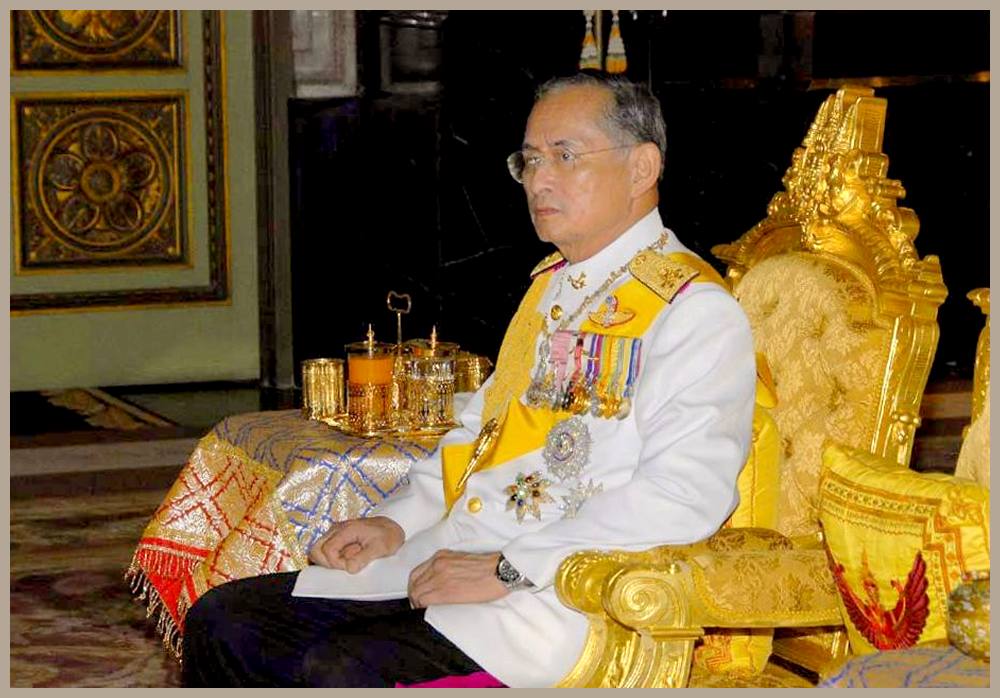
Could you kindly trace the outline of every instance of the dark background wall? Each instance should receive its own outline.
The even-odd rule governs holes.
[[[495,357],[505,326],[528,282],[527,271],[551,249],[536,240],[519,186],[508,176],[503,159],[519,145],[535,87],[551,76],[575,72],[585,24],[581,12],[370,12],[359,12],[360,98],[290,102],[295,359],[342,355],[344,343],[359,339],[370,321],[381,339],[394,339],[395,321],[384,305],[389,289],[413,294],[413,312],[404,321],[405,337],[427,336],[435,323],[442,338]],[[661,187],[661,212],[668,227],[711,262],[710,246],[735,239],[761,219],[821,102],[848,77],[872,84],[889,103],[884,148],[890,160],[889,177],[901,180],[908,194],[901,204],[913,208],[921,220],[918,253],[939,255],[950,295],[938,316],[942,331],[934,375],[969,375],[982,315],[963,297],[969,289],[988,285],[988,12],[683,12],[621,12],[630,78],[650,84],[662,103],[668,127],[667,173]]]

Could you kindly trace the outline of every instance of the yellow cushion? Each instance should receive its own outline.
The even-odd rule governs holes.
[[[956,467],[955,475],[973,480],[985,488],[990,489],[990,437],[989,432],[990,426],[990,404],[988,391],[980,414],[970,427],[963,441]]]
[[[947,597],[966,571],[989,569],[989,491],[968,480],[942,474],[921,474],[865,452],[831,443],[824,451],[820,493],[820,516],[831,564],[840,594],[841,610],[853,654],[866,654],[882,649],[894,649],[946,638]]]
[[[889,348],[888,329],[877,325],[872,321],[875,295],[869,281],[861,274],[817,254],[789,253],[762,260],[747,272],[733,291],[748,316],[753,330],[756,350],[765,355],[773,376],[778,403],[770,410],[779,431],[784,460],[778,506],[777,530],[792,538],[816,533],[819,528],[816,505],[822,445],[827,438],[856,447],[865,447],[872,439]]]

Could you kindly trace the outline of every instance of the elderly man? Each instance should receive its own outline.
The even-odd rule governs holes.
[[[644,549],[658,544],[694,542],[713,534],[737,505],[736,478],[749,450],[756,369],[747,319],[713,270],[664,229],[656,207],[665,154],[665,129],[657,100],[646,90],[622,79],[581,75],[551,81],[539,89],[520,150],[507,159],[512,176],[523,185],[536,233],[559,249],[535,268],[534,279],[506,333],[495,372],[461,414],[462,426],[445,435],[434,455],[412,467],[408,486],[367,518],[337,523],[310,551],[311,565],[301,572],[260,577],[222,585],[206,593],[186,616],[183,668],[188,685],[382,686],[485,672],[510,687],[555,685],[577,661],[587,633],[587,619],[559,603],[553,584],[560,561],[577,550],[600,548]]]

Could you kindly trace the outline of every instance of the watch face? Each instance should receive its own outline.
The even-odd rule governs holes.
[[[501,558],[498,563],[496,573],[499,580],[506,585],[516,584],[520,580],[522,575],[518,571],[511,563],[504,558]]]

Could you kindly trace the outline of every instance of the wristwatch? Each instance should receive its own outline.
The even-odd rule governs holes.
[[[498,560],[495,572],[496,577],[508,590],[513,591],[531,587],[534,585],[503,556],[502,552]]]

